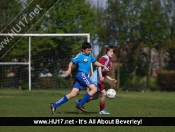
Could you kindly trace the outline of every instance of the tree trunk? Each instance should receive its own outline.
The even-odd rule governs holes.
[[[117,85],[116,90],[120,88],[120,61],[118,61],[117,66]]]
[[[138,46],[135,52],[135,58],[134,65],[134,69],[132,73],[132,79],[135,84],[137,81],[138,81],[136,77],[137,65],[139,56],[139,52],[140,48]]]
[[[151,71],[152,67],[151,69],[152,66],[151,61],[151,49],[150,47],[148,58],[149,56],[148,60],[148,64],[147,77],[147,87],[149,87],[150,81]]]
[[[162,59],[163,54],[162,49],[160,49],[159,56],[159,72],[163,71],[162,70],[162,65],[163,63],[162,64],[163,60],[162,62],[163,58]]]

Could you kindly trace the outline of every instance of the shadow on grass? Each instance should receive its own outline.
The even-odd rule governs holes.
[[[75,112],[76,111],[72,112],[62,112],[65,114],[71,114],[75,115],[79,114],[83,115],[81,114],[86,115],[90,115],[94,114],[92,115],[99,113],[97,112],[83,112],[79,111]],[[59,112],[58,113],[59,115]]]

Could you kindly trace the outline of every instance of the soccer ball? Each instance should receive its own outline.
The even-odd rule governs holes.
[[[107,92],[107,97],[111,99],[115,98],[116,94],[116,91],[115,90],[111,88],[112,89],[108,89]]]

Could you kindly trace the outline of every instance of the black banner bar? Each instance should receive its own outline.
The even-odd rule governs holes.
[[[175,117],[0,117],[0,126],[175,126]]]

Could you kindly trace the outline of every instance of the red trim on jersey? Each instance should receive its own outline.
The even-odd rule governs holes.
[[[104,65],[107,60],[108,59],[102,56],[99,60],[100,63]],[[110,57],[108,63],[106,67],[108,67],[110,70],[112,66],[111,63],[111,59]],[[104,78],[107,74],[107,71],[104,70],[102,73],[102,75]]]

